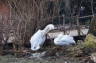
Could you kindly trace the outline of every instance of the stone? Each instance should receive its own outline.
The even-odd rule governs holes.
[[[96,61],[96,53],[92,53],[90,57],[92,61],[93,60],[95,63]]]

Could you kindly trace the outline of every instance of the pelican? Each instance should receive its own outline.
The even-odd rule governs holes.
[[[56,45],[60,45],[61,46],[66,45],[75,44],[75,42],[73,38],[74,37],[69,36],[71,35],[66,35],[60,34],[54,39],[54,44]]]
[[[46,34],[50,31],[54,29],[54,25],[52,24],[47,25],[43,30],[41,30],[39,29],[35,34],[34,33],[30,40],[31,46],[31,50],[35,51],[39,50],[44,43],[46,39]]]

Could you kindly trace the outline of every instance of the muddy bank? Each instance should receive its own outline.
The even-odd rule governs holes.
[[[62,56],[60,57],[52,57],[42,58],[36,59],[38,58],[17,58],[13,56],[9,55],[5,55],[7,56],[0,56],[0,63],[92,63],[94,62],[89,59],[90,58],[85,57],[84,59],[82,58],[71,58]]]
[[[50,45],[52,46],[48,45],[43,47],[38,51],[32,52],[34,51],[27,50],[27,49],[20,53],[15,53],[17,54],[12,53],[8,53],[3,55],[4,56],[0,56],[0,62],[3,63],[95,63],[96,56],[95,52],[96,54],[96,46],[94,45],[96,45],[95,41],[96,43],[95,39],[96,37],[95,37],[92,35],[88,35],[85,40],[84,42],[78,41],[78,43],[73,45],[65,46],[60,46]]]

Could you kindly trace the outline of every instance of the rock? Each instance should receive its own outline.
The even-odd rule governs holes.
[[[34,58],[40,58],[44,56],[45,56],[46,51],[45,51],[41,53],[33,53],[31,57]]]
[[[92,53],[90,57],[91,57],[91,61],[92,59],[95,63],[96,61],[96,53]]]

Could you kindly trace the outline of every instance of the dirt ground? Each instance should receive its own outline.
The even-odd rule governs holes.
[[[90,55],[84,53],[80,53],[83,51],[81,51],[77,48],[74,48],[75,53],[74,51],[73,53],[73,50],[71,48],[67,48],[69,49],[62,47],[55,47],[57,48],[50,49],[46,51],[42,51],[29,54],[26,55],[25,53],[25,56],[21,56],[21,57],[15,56],[11,54],[7,54],[7,55],[0,56],[0,63],[95,63],[90,59],[89,55],[90,57]],[[72,50],[70,51],[69,52],[70,49]],[[20,56],[20,54],[18,55]]]
[[[67,46],[61,47],[56,46],[58,47],[53,47],[46,49],[48,48],[45,48],[41,50],[36,52],[30,52],[21,54],[23,53],[21,53],[16,55],[16,56],[13,54],[9,54],[1,55],[0,58],[0,63],[95,63],[91,60],[90,55],[91,50],[94,50],[92,49],[87,48],[89,49],[82,49],[82,47],[80,48],[76,47],[78,46],[72,45],[74,46],[70,46],[66,47]]]
[[[72,58],[62,57],[64,56],[60,57],[56,57],[58,58],[54,57],[42,58],[36,59],[38,58],[17,58],[11,55],[8,55],[4,56],[0,56],[0,63],[94,63],[91,61],[89,61],[85,59],[84,60],[80,60],[83,58],[79,59],[81,58]]]
[[[95,44],[94,47],[93,48],[93,43],[94,45],[95,43],[96,45],[95,40],[94,36],[93,38],[87,38],[90,36],[88,36],[84,43],[80,41],[76,44],[75,45],[65,46],[60,47],[62,46],[55,46],[53,45],[45,47],[46,46],[42,47],[42,48],[41,50],[34,52],[30,51],[30,52],[25,50],[25,53],[21,54],[23,53],[20,53],[16,55],[15,56],[12,52],[12,54],[8,54],[2,55],[0,57],[0,63],[91,63],[95,63],[96,61],[95,62],[93,61],[96,60],[96,47]],[[93,60],[92,58],[93,56]]]

